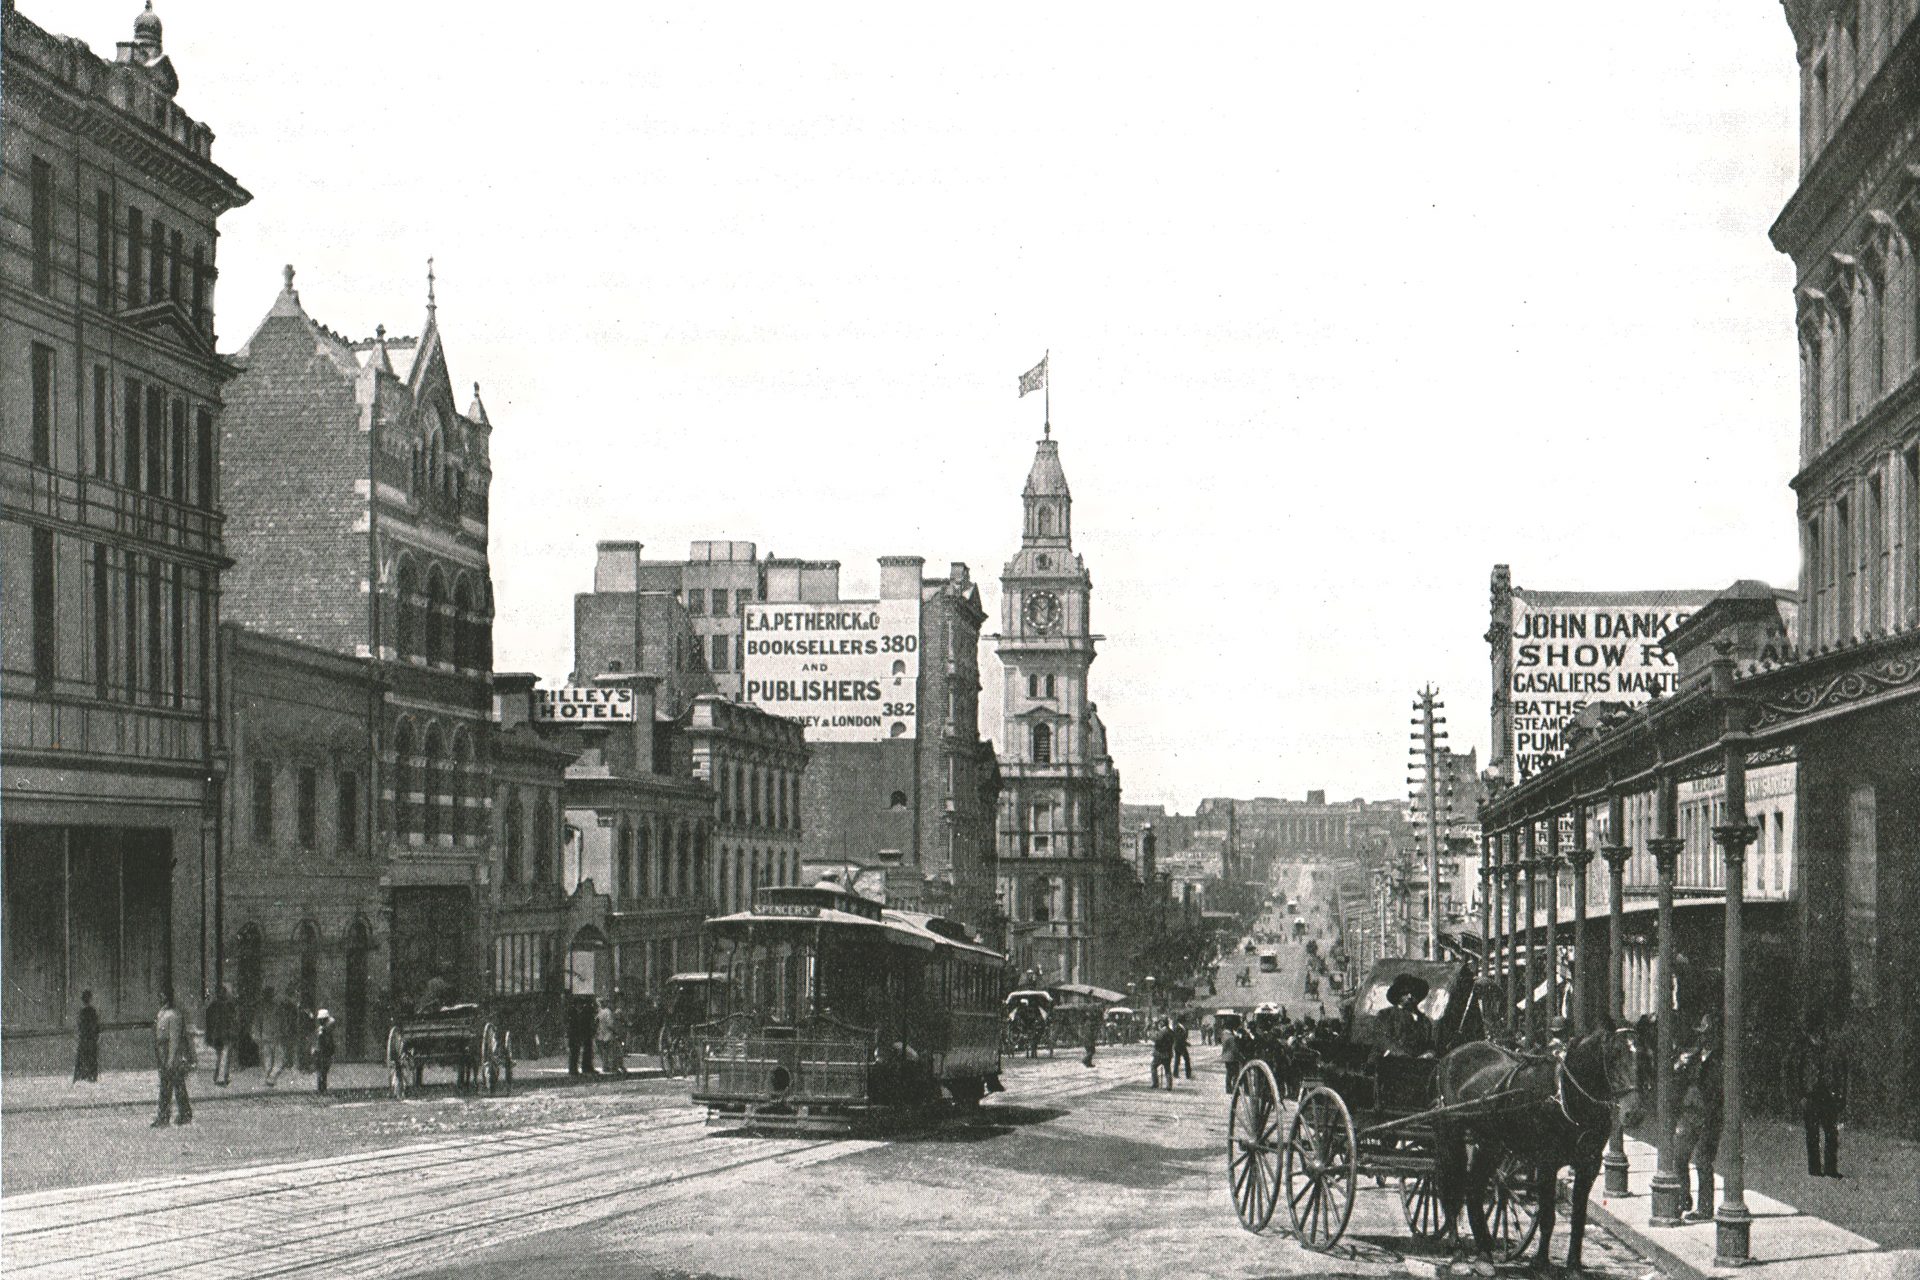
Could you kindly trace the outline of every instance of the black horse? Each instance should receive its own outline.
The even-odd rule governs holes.
[[[1567,1267],[1580,1270],[1588,1196],[1614,1122],[1616,1101],[1629,1125],[1637,1119],[1639,1083],[1633,1032],[1622,1029],[1595,1031],[1573,1042],[1563,1057],[1520,1055],[1483,1040],[1459,1046],[1442,1059],[1435,1074],[1441,1106],[1481,1103],[1436,1119],[1437,1176],[1444,1210],[1443,1236],[1455,1233],[1461,1203],[1465,1202],[1477,1246],[1484,1257],[1492,1248],[1486,1216],[1486,1189],[1496,1169],[1508,1154],[1533,1169],[1540,1230],[1533,1265],[1543,1269],[1548,1263],[1560,1168],[1571,1167],[1573,1174]]]

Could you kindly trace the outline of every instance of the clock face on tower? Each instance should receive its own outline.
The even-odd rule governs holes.
[[[1028,625],[1033,631],[1042,634],[1052,634],[1060,628],[1062,613],[1059,600],[1053,593],[1041,591],[1028,595],[1025,604],[1025,618]]]

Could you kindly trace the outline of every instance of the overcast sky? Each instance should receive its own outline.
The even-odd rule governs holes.
[[[479,380],[494,425],[491,551],[499,605],[497,664],[562,680],[571,668],[571,597],[590,588],[595,540],[630,537],[669,557],[699,537],[754,540],[763,553],[840,559],[844,594],[871,593],[885,553],[971,564],[997,628],[999,571],[1018,544],[1020,491],[1040,429],[1039,397],[1016,400],[1015,378],[1052,348],[1055,431],[1075,497],[1075,540],[1094,577],[1095,691],[1129,800],[1190,807],[1205,795],[1401,796],[1411,692],[1439,683],[1457,744],[1487,750],[1487,573],[1505,560],[1521,585],[1558,589],[1719,588],[1742,576],[1794,583],[1795,356],[1788,263],[1765,238],[1795,179],[1794,46],[1777,3],[1749,0],[1660,5],[857,6],[411,3],[365,8],[160,0],[183,107],[216,130],[215,155],[256,197],[221,221],[218,316],[224,350],[246,340],[292,262],[309,312],[349,336],[419,331],[429,254],[437,259],[440,322],[456,387]],[[20,0],[26,15],[109,56],[140,7],[132,0]],[[982,730],[999,739],[998,665],[987,662]]]

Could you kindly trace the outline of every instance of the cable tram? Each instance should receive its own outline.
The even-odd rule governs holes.
[[[769,887],[758,890],[751,910],[712,919],[705,924],[712,971],[726,980],[709,984],[709,1021],[693,1030],[698,1056],[692,1100],[707,1105],[709,1122],[804,1128],[846,1128],[862,1120],[932,1106],[947,1098],[966,1108],[1000,1087],[1002,996],[1011,984],[1007,958],[973,940],[962,925],[940,917],[889,909],[830,881],[811,887]]]

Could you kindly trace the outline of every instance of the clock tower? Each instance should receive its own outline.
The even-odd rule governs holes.
[[[1119,859],[1119,779],[1108,754],[1105,731],[1088,691],[1097,638],[1090,630],[1091,577],[1072,544],[1072,498],[1051,432],[1039,444],[1022,496],[1023,526],[1020,548],[1002,571],[1002,633],[995,639],[1004,674],[999,835],[999,890],[1016,965],[1045,982],[1123,982],[1118,952],[1101,937],[1102,908],[1122,906],[1122,886],[1110,882]]]

